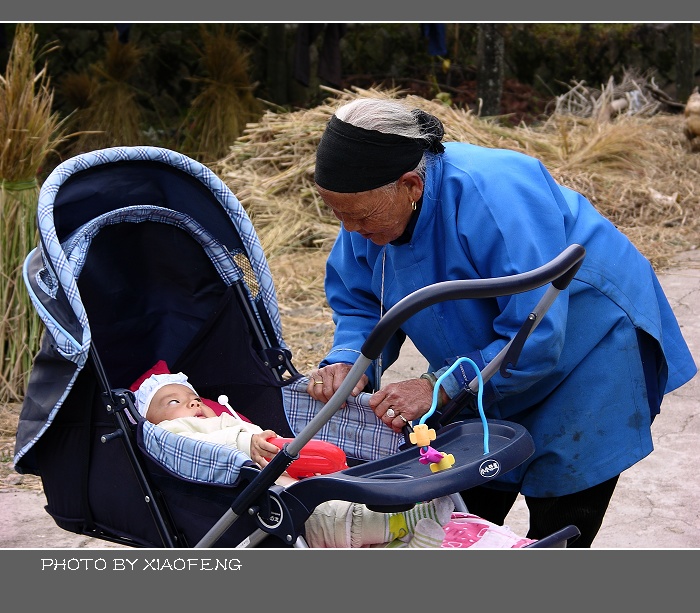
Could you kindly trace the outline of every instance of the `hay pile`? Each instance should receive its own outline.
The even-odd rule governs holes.
[[[539,126],[504,127],[495,120],[485,120],[470,112],[395,90],[358,89],[339,91],[326,88],[330,94],[325,103],[314,108],[287,113],[266,113],[258,123],[249,123],[243,135],[231,148],[231,153],[212,166],[244,205],[261,240],[274,277],[283,320],[285,340],[292,349],[297,367],[304,371],[314,366],[330,346],[333,325],[323,292],[324,262],[339,225],[314,190],[313,175],[316,148],[325,126],[337,107],[359,96],[402,98],[440,118],[446,128],[445,141],[464,141],[484,146],[513,149],[539,158],[558,182],[583,193],[601,212],[626,233],[659,271],[670,265],[675,254],[698,246],[700,202],[700,155],[690,153],[683,135],[682,115],[623,114],[612,120],[593,119],[556,111]]]

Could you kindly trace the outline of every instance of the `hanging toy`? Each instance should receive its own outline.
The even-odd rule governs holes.
[[[420,455],[419,462],[423,464],[438,463],[442,460],[445,454],[436,450],[433,448],[428,446],[420,449]]]
[[[427,447],[430,441],[435,440],[436,436],[436,433],[434,429],[429,429],[426,424],[419,424],[414,427],[412,432],[409,435],[410,442],[421,447]]]
[[[438,451],[429,446],[420,449],[420,455],[419,462],[423,464],[429,464],[431,472],[437,472],[453,466],[455,462],[454,455]]]
[[[428,465],[433,473],[450,468],[456,463],[453,455],[441,452],[429,446],[429,442],[436,439],[435,429],[431,429],[424,423],[436,410],[440,385],[444,378],[454,370],[460,363],[465,361],[471,364],[476,372],[479,383],[479,387],[477,396],[478,408],[484,428],[484,454],[489,453],[488,438],[488,424],[485,417],[482,404],[483,392],[483,381],[481,373],[476,364],[468,358],[460,358],[444,373],[438,378],[434,385],[432,405],[428,412],[421,418],[419,424],[410,428],[409,440],[413,444],[421,447],[419,462]]]
[[[410,442],[421,447],[419,462],[423,464],[429,464],[431,472],[437,472],[451,467],[455,462],[453,454],[446,454],[435,449],[429,446],[429,442],[437,437],[434,429],[429,429],[426,424],[417,424],[412,430],[409,435]]]
[[[435,473],[452,467],[455,463],[455,459],[453,455],[439,452],[442,457],[441,461],[431,463],[429,467],[430,467],[431,472]]]

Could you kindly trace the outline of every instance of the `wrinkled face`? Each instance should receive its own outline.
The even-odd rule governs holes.
[[[331,192],[318,188],[319,193],[326,204],[349,232],[356,232],[378,245],[384,245],[400,237],[405,229],[411,214],[411,207],[406,205],[405,198],[401,209],[397,206],[396,197],[392,197],[385,190],[372,190],[367,192],[353,193],[339,193]]]
[[[156,425],[162,421],[183,417],[198,417],[202,418],[215,417],[216,413],[201,401],[200,397],[188,387],[177,383],[173,383],[164,386],[158,390],[152,399],[146,414],[146,419]]]
[[[406,173],[399,181],[396,191],[381,188],[364,192],[352,193],[342,193],[332,192],[316,186],[319,194],[325,203],[333,212],[348,232],[355,232],[376,244],[382,246],[400,237],[407,226],[413,212],[411,203],[419,199],[422,192],[422,183],[415,173]]]

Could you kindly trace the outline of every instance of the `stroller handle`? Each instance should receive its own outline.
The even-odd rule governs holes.
[[[585,248],[578,244],[572,244],[553,260],[533,270],[500,278],[454,280],[441,282],[416,290],[401,300],[387,311],[371,331],[361,349],[361,353],[371,360],[378,358],[383,348],[397,329],[412,316],[423,309],[440,302],[457,299],[468,299],[491,298],[525,292],[542,286],[551,282],[556,289],[561,291],[566,288],[580,267],[585,253]]]
[[[404,321],[422,309],[442,301],[457,299],[489,298],[523,292],[552,283],[553,295],[566,288],[580,267],[585,251],[581,245],[573,244],[548,263],[532,271],[499,278],[445,281],[417,290],[400,301],[386,312],[367,337],[360,355],[334,394],[298,435],[283,447],[263,470],[259,471],[228,511],[195,547],[207,547],[214,543],[225,530],[262,494],[269,488],[292,461],[298,457],[303,448],[333,416],[348,397],[366,369],[379,354],[389,339]],[[545,296],[542,300],[546,309],[553,296]],[[291,488],[307,487],[302,480]],[[370,467],[384,464],[370,463]],[[310,481],[324,477],[311,477]],[[369,483],[376,485],[370,478]]]

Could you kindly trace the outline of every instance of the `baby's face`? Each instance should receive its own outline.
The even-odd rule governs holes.
[[[173,383],[164,386],[158,390],[152,399],[146,414],[146,419],[152,423],[157,424],[163,421],[183,417],[197,417],[201,418],[216,417],[215,411],[203,403],[198,395],[188,387],[177,383]]]

